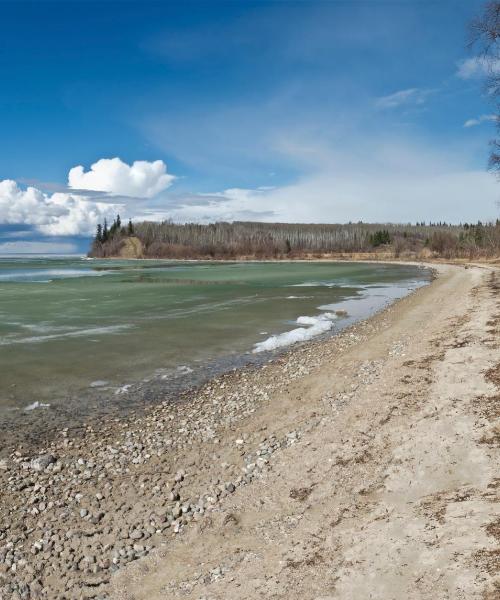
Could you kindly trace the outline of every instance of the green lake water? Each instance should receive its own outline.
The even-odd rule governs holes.
[[[93,260],[78,258],[0,258],[0,418],[59,410],[77,397],[82,404],[94,394],[109,403],[128,396],[138,384],[143,391],[150,384],[160,391],[193,379],[209,365],[232,365],[265,358],[294,342],[334,333],[355,320],[366,317],[392,300],[429,281],[429,271],[414,266],[323,262],[235,263]],[[349,316],[337,317],[335,310],[347,310]],[[147,394],[143,393],[140,401],[147,401]]]

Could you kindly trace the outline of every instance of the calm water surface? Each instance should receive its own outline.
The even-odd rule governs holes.
[[[0,258],[0,418],[16,413],[22,415],[33,409],[57,410],[73,397],[84,403],[86,394],[98,393],[109,399],[126,396],[138,382],[165,386],[194,377],[206,365],[269,356],[266,351],[284,347],[294,341],[331,333],[381,308],[390,301],[429,281],[430,272],[413,266],[352,263],[229,263],[93,260],[78,258]],[[336,317],[335,310],[347,309],[349,317]]]

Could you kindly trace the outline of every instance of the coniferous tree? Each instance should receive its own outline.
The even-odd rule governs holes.
[[[128,226],[128,235],[130,236],[134,235],[134,229],[133,224],[131,219],[129,219]]]
[[[103,232],[102,225],[99,223],[98,223],[96,232],[95,241],[99,243],[102,243],[103,239]]]
[[[371,235],[370,236],[370,241],[371,245],[375,247],[386,244],[390,244],[391,240],[390,233],[386,230],[380,230]]]
[[[102,240],[104,243],[108,241],[109,237],[109,233],[107,221],[108,220],[104,219],[104,223],[102,233]]]

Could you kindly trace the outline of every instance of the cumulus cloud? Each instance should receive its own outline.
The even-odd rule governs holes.
[[[500,60],[489,57],[477,56],[463,60],[458,63],[457,76],[462,79],[468,80],[469,79],[479,78],[487,75],[500,74]]]
[[[102,223],[106,217],[109,221],[124,207],[132,217],[134,210],[134,202],[139,199],[152,198],[171,185],[174,177],[166,172],[166,164],[162,161],[136,161],[129,166],[118,158],[97,160],[86,173],[81,165],[70,169],[68,179],[69,187],[76,191],[58,191],[47,193],[32,185],[22,189],[14,180],[0,180],[0,225],[26,225],[46,236],[83,236],[93,234],[98,223]],[[111,195],[105,198],[96,196],[95,191]]]
[[[92,164],[89,171],[85,171],[83,166],[76,166],[69,171],[68,184],[70,188],[106,192],[110,194],[143,198],[151,198],[168,188],[176,177],[167,173],[166,165],[161,159],[152,162],[144,161],[135,161],[132,165],[128,165],[118,157],[110,159],[101,159]]]
[[[106,203],[96,202],[67,193],[56,193],[49,195],[34,187],[20,188],[14,180],[2,180],[0,184],[0,224],[23,224],[35,227],[41,234],[56,236],[81,235],[88,235],[93,233],[98,222],[102,222],[105,217],[110,218],[121,206]]]
[[[377,109],[387,109],[396,108],[405,105],[419,105],[424,104],[431,91],[417,88],[411,88],[409,89],[401,90],[392,94],[378,98],[376,102]]]
[[[498,119],[496,115],[492,114],[484,114],[486,115],[481,115],[480,117],[469,119],[464,123],[464,127],[467,128],[477,126],[485,122],[497,122]]]

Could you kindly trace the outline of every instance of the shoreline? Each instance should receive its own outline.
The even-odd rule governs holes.
[[[114,587],[117,598],[156,598],[199,597],[203,590],[218,598],[255,598],[243,585],[236,564],[201,567],[202,580],[187,575],[188,565],[171,559],[174,552],[182,556],[187,544],[191,548],[195,565],[199,550],[211,564],[228,544],[227,531],[238,538],[242,529],[256,526],[243,518],[245,502],[251,515],[257,496],[264,499],[264,515],[269,513],[266,497],[287,478],[292,505],[300,506],[320,483],[309,489],[311,468],[317,468],[319,447],[313,436],[339,430],[339,423],[327,432],[322,428],[355,408],[353,400],[380,377],[386,360],[404,364],[409,341],[404,339],[415,326],[408,318],[425,313],[421,326],[423,340],[429,328],[435,336],[439,311],[448,318],[461,309],[458,298],[446,296],[446,291],[470,291],[486,274],[474,266],[466,272],[456,267],[437,266],[438,276],[430,285],[418,289],[372,316],[325,340],[313,340],[288,351],[259,368],[248,367],[217,377],[200,387],[189,402],[166,403],[148,408],[140,418],[123,418],[100,424],[99,428],[88,427],[81,438],[71,439],[66,430],[37,456],[19,453],[1,464],[0,474],[4,492],[0,505],[2,527],[0,553],[5,567],[0,573],[6,586],[27,585],[33,597],[45,589],[48,596],[105,597]],[[355,446],[359,437],[365,445],[376,433],[360,434],[361,418],[343,430]],[[290,558],[298,575],[325,564],[324,557],[315,564],[307,556]],[[348,447],[338,447],[332,455],[341,457],[336,465],[357,471]],[[284,470],[277,483],[272,471],[292,453],[297,469]],[[281,510],[272,499],[269,528]],[[298,511],[295,518],[306,522],[310,511]],[[167,596],[158,595],[159,584],[170,586]],[[428,306],[440,297],[443,305]],[[146,573],[155,575],[143,586]],[[252,567],[253,558],[240,563]],[[409,382],[397,386],[412,389]],[[278,566],[270,559],[268,567]],[[207,529],[206,542],[201,530]],[[245,546],[245,536],[238,542]],[[295,578],[287,572],[290,583]],[[349,598],[346,594],[331,597]]]
[[[341,320],[335,320],[331,330],[312,336],[309,340],[288,344],[256,353],[250,348],[237,355],[223,355],[196,366],[195,372],[183,377],[175,375],[175,365],[168,380],[146,372],[143,379],[126,381],[127,393],[119,393],[120,387],[118,383],[101,386],[92,386],[82,389],[80,393],[68,392],[65,402],[51,402],[49,397],[40,399],[40,406],[28,411],[24,406],[4,412],[0,430],[3,439],[0,445],[0,458],[6,456],[13,446],[23,443],[23,451],[36,452],[38,447],[48,444],[61,428],[76,433],[89,425],[94,427],[103,419],[128,418],[139,418],[151,406],[156,406],[164,402],[189,402],[189,395],[196,393],[199,388],[214,378],[248,366],[257,368],[304,344],[325,341],[330,337],[338,335],[358,321],[364,321],[385,308],[385,306],[375,306],[363,309],[364,315],[355,314],[358,302],[364,303],[364,296],[353,301],[354,316],[350,314],[349,300],[340,301],[338,307],[342,312],[346,303],[347,313]],[[435,271],[431,265],[407,262],[402,264],[426,270],[429,280],[420,282],[417,288],[433,282]],[[269,337],[286,337],[290,329]],[[390,304],[398,300],[388,295],[385,303]],[[404,295],[411,294],[416,290],[409,288]],[[267,337],[255,345],[268,342]]]

